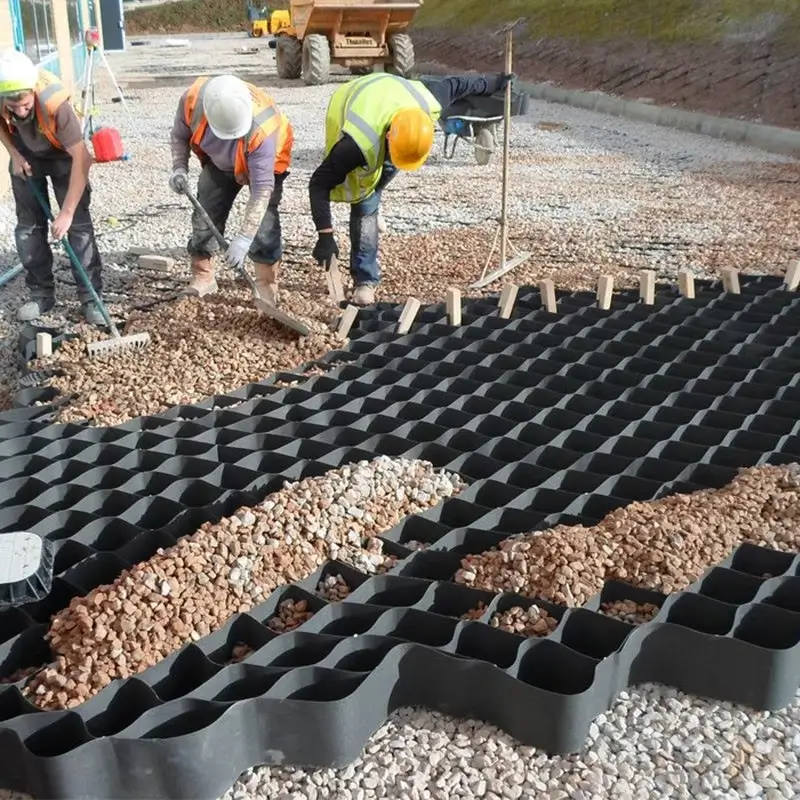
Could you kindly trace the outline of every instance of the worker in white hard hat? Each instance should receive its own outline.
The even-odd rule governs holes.
[[[53,237],[60,239],[66,236],[98,294],[102,293],[102,265],[90,212],[91,190],[88,180],[92,157],[83,138],[80,122],[70,102],[70,94],[55,76],[35,66],[28,56],[13,49],[7,49],[0,56],[0,140],[10,155],[12,188],[16,206],[17,222],[15,233],[17,251],[25,272],[30,298],[18,311],[19,320],[31,321],[52,310],[55,305],[55,286],[53,274],[53,253],[48,240],[48,220],[29,184],[34,184],[49,203],[48,176],[60,209],[51,226]],[[80,278],[76,275],[77,290],[85,320],[94,325],[104,325],[104,320]]]
[[[249,199],[240,228],[229,244],[225,259],[231,266],[242,267],[248,254],[254,264],[256,288],[260,298],[274,305],[277,301],[278,270],[282,256],[282,241],[279,211],[283,185],[290,165],[294,130],[270,96],[253,85],[229,74],[212,78],[202,77],[196,80],[180,99],[171,135],[173,172],[169,182],[174,191],[182,194],[188,187],[187,177],[190,151],[194,152],[202,166],[197,193],[199,201],[215,225],[223,234],[233,204],[243,185],[249,185]],[[192,232],[187,248],[191,258],[192,278],[187,291],[201,297],[217,291],[213,258],[220,247],[202,217],[195,211],[192,217]]]

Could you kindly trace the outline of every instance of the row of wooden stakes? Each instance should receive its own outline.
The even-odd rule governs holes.
[[[447,289],[445,301],[448,320],[451,326],[461,326],[462,305],[461,290],[452,287]],[[396,329],[398,335],[408,334],[422,304],[417,298],[409,297],[402,310]],[[519,289],[518,285],[507,283],[503,287],[498,300],[499,315],[500,319],[510,319]],[[643,304],[652,305],[655,301],[656,273],[651,270],[641,270],[639,280],[639,295]],[[614,286],[614,277],[606,274],[599,277],[597,288],[597,307],[606,311],[611,308]],[[359,308],[348,304],[338,323],[335,334],[339,340],[346,340],[357,317]],[[545,279],[538,283],[543,306],[549,313],[558,313],[553,279]],[[678,287],[680,294],[688,299],[695,299],[695,278],[690,272],[683,270],[678,273]],[[734,294],[741,294],[738,270],[733,269],[722,269],[721,276],[724,291]],[[787,291],[796,291],[800,286],[800,259],[790,263],[783,283]]]

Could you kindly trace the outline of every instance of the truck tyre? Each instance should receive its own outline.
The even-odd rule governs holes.
[[[387,71],[393,74],[408,78],[410,77],[415,65],[415,55],[413,43],[411,37],[406,34],[394,34],[389,37],[388,43],[392,61]]]
[[[286,35],[278,35],[275,47],[276,51],[276,68],[278,77],[281,78],[295,80],[301,77],[303,57],[303,47],[300,41],[294,37]]]
[[[304,38],[302,46],[302,79],[306,85],[320,85],[329,82],[331,57],[328,39],[322,34],[311,34]]]

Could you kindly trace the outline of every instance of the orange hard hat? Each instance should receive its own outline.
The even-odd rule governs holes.
[[[434,124],[429,114],[420,107],[403,109],[397,112],[392,118],[388,134],[389,155],[394,166],[401,170],[414,171],[420,168],[426,160],[432,148],[434,139]]]

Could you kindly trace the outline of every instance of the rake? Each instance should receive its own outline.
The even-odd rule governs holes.
[[[258,291],[253,279],[242,263],[240,270],[251,290],[253,304],[259,311],[279,323],[304,337],[309,335],[308,327],[258,296]],[[187,187],[183,192],[197,212],[204,221],[224,252],[228,250],[228,243],[215,225],[199,200]]]
[[[94,303],[100,312],[111,333],[111,338],[87,344],[87,352],[90,358],[109,356],[115,356],[144,349],[151,341],[150,334],[146,332],[122,336],[92,284],[86,272],[65,235],[60,242],[82,282],[91,296]],[[28,179],[27,183],[49,221],[53,222],[53,215],[49,205],[38,188],[33,181]]]

